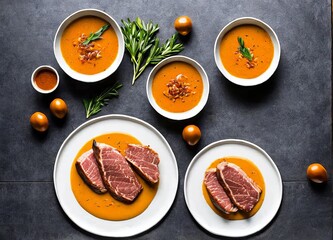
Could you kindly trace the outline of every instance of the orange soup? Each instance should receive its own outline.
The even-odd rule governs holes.
[[[218,164],[224,161],[236,164],[259,186],[262,191],[258,202],[250,212],[244,212],[239,210],[235,213],[226,214],[218,210],[213,204],[210,198],[207,190],[203,182],[202,186],[203,194],[206,201],[215,213],[224,218],[230,220],[238,220],[250,218],[251,216],[255,215],[260,208],[263,202],[265,195],[265,185],[264,180],[259,169],[254,165],[252,161],[243,158],[235,157],[226,157],[215,160],[207,169],[217,167]]]
[[[195,107],[199,102],[201,98],[203,91],[203,82],[200,74],[195,67],[187,63],[179,61],[177,61],[168,64],[162,67],[155,75],[152,84],[152,93],[155,100],[158,105],[163,109],[170,112],[184,112],[189,110]]]
[[[152,186],[148,184],[136,174],[143,188],[142,192],[138,196],[133,203],[127,204],[114,199],[109,193],[99,194],[95,193],[82,179],[76,170],[75,163],[78,158],[85,152],[91,149],[93,139],[85,144],[78,153],[72,164],[71,173],[71,185],[74,195],[81,207],[91,214],[99,218],[103,219],[116,221],[117,220],[126,220],[137,216],[143,212],[150,204],[156,194],[158,188],[158,184]],[[110,133],[93,138],[98,142],[105,143],[117,148],[124,156],[128,143],[140,144],[140,142],[135,138],[133,136],[121,133]]]
[[[226,70],[232,75],[236,77],[247,79],[255,78],[259,76],[266,71],[269,67],[272,61],[274,54],[274,47],[271,39],[268,33],[263,29],[255,25],[240,25],[230,30],[222,39],[220,46],[220,54],[221,60]],[[238,41],[238,37],[242,38],[244,43],[244,47],[248,49],[252,57],[252,61],[243,56],[240,50],[240,44]]]
[[[90,34],[96,32],[108,23],[100,18],[92,16],[88,16],[86,17],[81,17],[70,24],[63,32],[60,43],[62,55],[69,66],[74,70],[80,73],[92,75],[105,71],[114,61],[117,55],[118,49],[118,41],[117,36],[114,30],[111,26],[105,31],[104,31],[99,39],[94,40],[87,44],[82,43],[88,38]]]
[[[37,86],[42,89],[45,90],[50,90],[54,88],[56,86],[57,82],[57,74],[52,71],[45,69],[40,71],[36,74],[34,81],[35,80]]]

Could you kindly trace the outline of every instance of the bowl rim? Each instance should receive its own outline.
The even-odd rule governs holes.
[[[56,69],[49,65],[42,65],[38,67],[33,71],[33,72],[31,76],[31,83],[34,89],[38,92],[44,94],[48,94],[54,92],[57,88],[59,84],[59,75]],[[41,70],[45,70],[44,69],[50,70],[56,74],[56,84],[52,89],[48,90],[41,89],[41,88],[37,86],[35,79],[35,77]]]
[[[261,20],[257,18],[251,17],[241,17],[233,20],[223,27],[219,33],[215,41],[214,48],[214,56],[215,62],[218,68],[223,75],[227,79],[235,84],[242,86],[255,86],[260,84],[266,81],[273,75],[277,68],[280,60],[281,52],[281,48],[279,40],[275,32],[268,24]],[[225,69],[220,58],[220,44],[222,39],[227,32],[236,27],[242,25],[246,24],[250,24],[258,26],[264,29],[269,35],[272,41],[274,48],[274,53],[272,61],[268,69],[258,77],[249,79],[245,79],[233,76]]]
[[[63,20],[59,26],[56,32],[53,43],[53,51],[56,59],[59,65],[64,72],[69,76],[74,79],[82,82],[91,83],[103,80],[108,77],[116,71],[120,65],[123,59],[125,48],[124,38],[120,27],[116,21],[107,13],[101,10],[93,8],[85,8],[72,13]],[[61,52],[60,41],[62,35],[64,30],[74,21],[79,18],[86,16],[95,16],[100,18],[108,22],[116,33],[118,41],[118,52],[116,57],[114,61],[106,70],[96,74],[83,74],[76,71],[70,68],[63,57]]]
[[[183,120],[191,118],[199,114],[206,104],[207,103],[210,89],[209,79],[203,67],[195,60],[189,57],[181,55],[172,56],[167,58],[163,60],[159,63],[151,70],[147,79],[146,86],[146,91],[147,97],[151,106],[161,115],[169,119],[174,120]],[[156,102],[152,94],[152,85],[153,79],[156,73],[164,66],[170,63],[175,61],[179,61],[187,63],[196,68],[196,70],[200,73],[203,83],[203,92],[200,100],[198,104],[193,108],[187,111],[183,112],[176,113],[167,111],[161,108]]]

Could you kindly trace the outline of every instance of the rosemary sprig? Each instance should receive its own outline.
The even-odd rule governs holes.
[[[91,41],[99,39],[101,36],[110,26],[111,25],[107,24],[103,26],[98,30],[98,31],[94,33],[90,33],[89,37],[82,43],[85,45],[86,45],[90,43]]]
[[[88,118],[93,115],[96,114],[101,111],[102,107],[108,105],[109,100],[113,97],[115,97],[119,96],[119,94],[117,90],[121,88],[122,86],[123,85],[117,82],[113,85],[113,86],[108,89],[107,89],[104,91],[99,95],[91,99],[83,99],[83,104],[85,108],[86,114],[86,118]]]
[[[151,64],[156,64],[160,62],[162,60],[168,57],[176,54],[180,52],[184,49],[183,44],[179,43],[176,43],[178,34],[173,34],[171,38],[167,39],[165,43],[160,47],[156,47],[159,45],[159,40],[157,37],[154,46],[151,50],[148,58],[146,62],[147,63],[148,62]]]
[[[125,42],[125,46],[131,57],[131,61],[133,64],[133,72],[132,86],[137,79],[144,71],[149,64],[156,64],[165,58],[171,56],[180,52],[184,49],[182,43],[176,43],[177,39],[177,34],[175,34],[169,39],[160,47],[160,40],[156,36],[157,31],[158,33],[159,28],[158,24],[153,24],[151,20],[147,24],[137,16],[136,21],[132,21],[128,18],[127,21],[121,20],[123,24],[121,28],[124,36]]]
[[[238,37],[238,42],[240,46],[239,49],[240,53],[246,58],[251,61],[253,57],[248,48],[245,47],[245,45],[244,40],[240,37]]]

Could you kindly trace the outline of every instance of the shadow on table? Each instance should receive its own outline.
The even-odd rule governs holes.
[[[273,93],[277,88],[279,84],[279,71],[276,71],[272,76],[272,77],[265,82],[256,86],[248,86],[246,87],[237,85],[231,82],[222,76],[221,77],[221,83],[225,83],[225,87],[230,95],[232,97],[237,101],[242,103],[246,103],[247,105],[251,105],[260,103],[271,97]]]
[[[308,185],[311,189],[312,191],[317,193],[318,194],[326,192],[327,188],[329,184],[327,182],[325,183],[317,183],[310,181],[308,181]]]
[[[176,194],[175,199],[172,204],[169,210],[157,224],[143,232],[139,234],[129,237],[123,237],[119,238],[115,237],[105,237],[96,235],[85,230],[81,228],[72,221],[66,214],[63,210],[58,201],[58,204],[59,208],[62,214],[74,229],[75,229],[84,235],[87,236],[91,237],[93,239],[105,240],[109,239],[120,239],[125,240],[136,239],[148,234],[150,232],[159,227],[163,223],[170,213],[174,207],[178,194],[179,196],[179,188]]]
[[[251,239],[256,236],[259,235],[260,235],[268,229],[272,225],[273,225],[276,220],[279,216],[281,209],[281,205],[278,211],[274,217],[264,228],[253,234],[247,236],[234,238],[235,237],[229,237],[223,236],[223,237],[213,234],[205,229],[194,219],[192,215],[191,214],[191,219],[195,222],[196,226],[204,232],[209,236],[216,239],[222,239],[226,240],[237,239]]]
[[[64,81],[64,83],[71,94],[73,96],[76,98],[82,98],[88,99],[96,96],[105,91],[105,89],[109,88],[118,81],[119,77],[118,79],[115,72],[112,76],[105,79],[101,81],[92,83],[81,82],[70,78],[67,74],[66,77],[66,81]]]

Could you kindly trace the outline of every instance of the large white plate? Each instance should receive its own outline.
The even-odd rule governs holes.
[[[259,147],[247,141],[234,139],[228,139],[215,142],[207,146],[203,149],[194,157],[189,166],[185,175],[184,190],[185,200],[191,214],[200,225],[208,231],[216,235],[232,237],[243,237],[255,233],[263,228],[273,219],[279,208],[282,200],[282,182],[280,174],[276,166],[273,161],[267,153]],[[248,219],[242,220],[226,220],[215,213],[209,206],[204,198],[202,190],[202,185],[205,171],[214,160],[228,156],[239,156],[251,160],[260,170],[264,178],[266,191],[264,200],[262,206],[255,215]]]
[[[54,183],[56,194],[61,206],[70,219],[80,227],[87,231],[101,236],[116,237],[123,237],[132,236],[141,233],[155,225],[163,218],[170,208],[174,200],[177,191],[178,183],[178,169],[176,160],[172,150],[163,136],[153,127],[142,120],[124,115],[107,115],[86,122],[73,131],[65,140],[59,150],[56,159],[54,169]],[[149,206],[143,213],[136,217],[128,220],[120,221],[111,221],[105,220],[95,217],[84,210],[77,201],[71,189],[70,178],[70,173],[72,164],[76,155],[82,146],[88,141],[94,137],[111,132],[121,132],[130,134],[139,140],[142,144],[151,146],[159,154],[160,158],[159,171],[160,169],[160,180],[158,190],[153,200]]]

